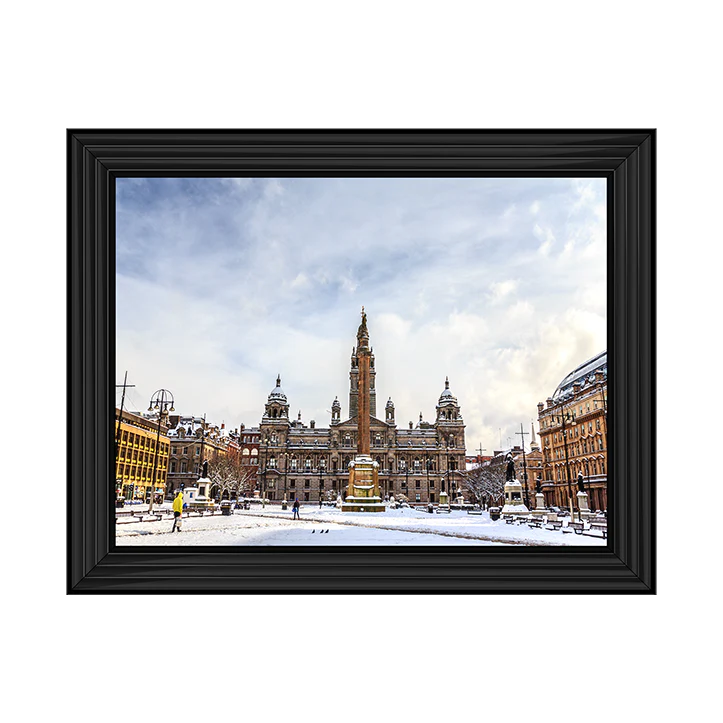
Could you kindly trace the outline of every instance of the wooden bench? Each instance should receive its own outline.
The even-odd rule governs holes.
[[[584,530],[584,522],[576,522],[572,521],[568,523],[568,528],[572,529],[576,534],[582,534]]]
[[[447,508],[436,508],[435,512],[438,513],[450,514],[451,512],[451,510]]]
[[[515,520],[515,518],[511,517],[506,517],[505,520],[506,524],[514,524]]]
[[[541,519],[531,519],[526,521],[529,527],[540,528],[542,528],[541,527],[543,523]]]
[[[593,530],[602,532],[603,539],[606,539],[607,535],[607,522],[590,522],[590,530]]]
[[[558,530],[562,528],[563,524],[562,521],[556,520],[552,521],[547,521],[545,529],[555,531],[553,530]]]
[[[482,515],[482,511],[477,510],[468,510],[467,513],[469,515]]]

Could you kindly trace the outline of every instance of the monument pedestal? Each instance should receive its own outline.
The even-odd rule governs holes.
[[[530,512],[531,514],[537,517],[548,516],[548,519],[550,514],[546,509],[545,504],[544,495],[541,493],[537,493],[535,496],[536,508]]]
[[[369,455],[359,454],[350,464],[350,477],[347,496],[341,507],[341,511],[358,512],[385,512],[386,508],[382,501],[378,485],[378,464]]]
[[[505,504],[500,512],[503,514],[521,514],[519,515],[529,514],[529,511],[523,501],[522,492],[522,486],[518,479],[513,479],[506,482],[504,489],[505,495]]]
[[[445,508],[449,507],[449,498],[447,492],[443,490],[443,491],[440,492],[439,499],[439,507],[443,507]]]
[[[594,516],[592,512],[589,507],[588,495],[586,492],[578,491],[577,496],[577,505],[581,519],[587,519]]]

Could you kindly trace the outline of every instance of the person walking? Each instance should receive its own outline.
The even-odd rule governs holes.
[[[174,513],[174,523],[171,532],[178,530],[180,533],[182,522],[182,513],[184,505],[183,502],[183,494],[181,490],[179,490],[176,497],[173,502],[172,508]]]
[[[293,519],[300,519],[299,510],[300,505],[299,504],[298,497],[293,504]]]

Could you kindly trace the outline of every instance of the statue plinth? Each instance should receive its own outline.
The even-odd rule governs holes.
[[[349,465],[349,484],[345,501],[341,506],[341,511],[364,512],[384,512],[386,508],[381,499],[378,482],[378,463],[372,459],[370,455],[358,454]]]
[[[588,495],[585,491],[578,491],[577,496],[577,503],[579,514],[581,519],[586,519],[590,517],[594,516],[589,508]]]
[[[507,481],[504,487],[505,499],[505,504],[500,512],[503,514],[529,514],[529,510],[524,503],[522,494],[522,486],[518,479],[512,479]]]
[[[551,513],[549,513],[545,505],[544,493],[538,492],[535,496],[536,508],[531,511],[531,514],[537,517],[550,516]]]

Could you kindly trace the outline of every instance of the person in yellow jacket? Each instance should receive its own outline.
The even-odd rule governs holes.
[[[173,532],[176,530],[181,531],[182,518],[183,504],[183,494],[181,490],[179,490],[177,495],[173,502],[172,508],[174,513],[174,523],[171,532]]]

